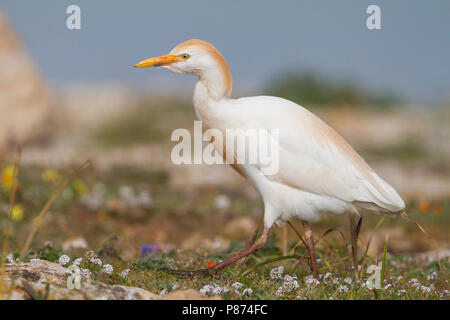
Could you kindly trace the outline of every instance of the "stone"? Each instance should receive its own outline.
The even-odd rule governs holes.
[[[86,240],[84,238],[78,237],[76,238],[69,239],[63,242],[62,246],[64,251],[73,250],[80,250],[80,249],[84,250],[88,248],[88,244]]]
[[[193,289],[187,289],[185,290],[176,290],[168,293],[161,299],[164,300],[220,300],[223,299],[219,296],[212,296],[210,297],[202,294],[198,291]]]
[[[15,300],[48,298],[47,299],[93,300],[95,299],[110,300],[152,300],[161,299],[159,296],[141,288],[118,285],[111,285],[87,279],[82,281],[80,290],[75,288],[71,289],[67,288],[67,279],[71,272],[66,268],[58,264],[43,260],[33,262],[12,264],[7,264],[5,268],[5,279],[4,283],[9,286],[13,279],[13,287],[10,295],[4,294],[3,298]]]
[[[49,92],[44,82],[25,51],[18,36],[13,30],[4,16],[0,13],[0,152],[7,149],[17,143],[23,143],[37,139],[49,129],[49,115],[50,97]]]

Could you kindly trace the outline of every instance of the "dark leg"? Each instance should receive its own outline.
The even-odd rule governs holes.
[[[314,239],[313,233],[311,227],[306,221],[302,221],[303,226],[305,230],[305,234],[308,252],[309,253],[311,269],[313,274],[313,277],[318,280],[319,279],[317,265],[315,254]]]
[[[358,243],[358,238],[362,222],[362,217],[359,217],[359,219],[355,227],[354,213],[349,213],[350,230],[351,244],[352,254],[353,266],[354,264],[355,280],[359,282],[359,276],[358,267],[357,256],[358,246],[357,241]]]
[[[254,252],[262,248],[267,243],[269,231],[269,228],[264,228],[262,234],[258,240],[253,244],[247,248],[232,256],[223,261],[216,265],[210,268],[195,270],[191,271],[187,270],[183,270],[163,269],[171,274],[188,275],[212,275],[226,267],[232,264],[238,260],[249,255]]]

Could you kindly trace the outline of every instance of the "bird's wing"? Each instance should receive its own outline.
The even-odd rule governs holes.
[[[404,202],[393,188],[375,173],[345,140],[334,130],[306,109],[290,101],[274,97],[260,96],[235,100],[232,108],[239,116],[239,127],[266,129],[279,129],[279,169],[277,173],[266,177],[272,180],[299,189],[313,193],[333,197],[350,203],[354,203],[367,208],[380,210],[387,213],[401,211],[404,207]]]

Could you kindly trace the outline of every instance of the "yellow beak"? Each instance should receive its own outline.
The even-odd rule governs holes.
[[[171,54],[167,54],[162,56],[151,58],[141,61],[135,65],[133,66],[137,68],[150,67],[159,67],[169,65],[176,62],[182,61],[182,59],[178,57]]]

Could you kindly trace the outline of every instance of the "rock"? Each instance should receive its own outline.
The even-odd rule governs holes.
[[[202,294],[200,292],[193,289],[189,289],[185,290],[176,290],[169,293],[165,295],[162,299],[163,300],[220,300],[223,299],[219,296],[214,296],[210,297]]]
[[[9,298],[14,300],[29,299],[36,299],[46,297],[49,299],[57,299],[84,300],[88,299],[123,300],[151,300],[160,299],[159,296],[148,291],[140,288],[121,285],[110,285],[96,281],[89,280],[83,280],[80,289],[69,289],[67,285],[67,279],[72,272],[58,264],[43,260],[34,262],[14,264],[15,265],[7,264],[5,270],[5,282],[8,286],[14,278],[13,289]]]
[[[74,238],[66,240],[62,245],[64,251],[73,250],[77,250],[82,249],[84,250],[88,248],[88,244],[86,240],[84,238],[78,237],[76,238]]]
[[[127,286],[119,285],[117,285],[112,286],[112,287],[115,292],[120,291],[120,294],[115,297],[120,298],[126,300],[156,300],[160,298],[159,296],[141,288]]]
[[[257,226],[255,222],[249,217],[239,217],[233,219],[225,226],[224,230],[224,234],[230,238],[235,239],[249,239],[254,233]]]
[[[30,282],[45,282],[52,283],[58,285],[65,285],[67,277],[67,275],[71,273],[68,269],[58,264],[54,263],[44,260],[38,260],[40,261],[25,263],[20,263],[13,265],[7,264],[5,270],[5,275],[10,278],[13,277],[17,277],[17,279],[23,279]]]
[[[9,25],[5,17],[0,12],[0,152],[12,144],[19,143],[23,143],[37,138],[48,129],[49,103],[49,94],[45,84],[38,73],[33,66],[24,49],[18,37]]]

